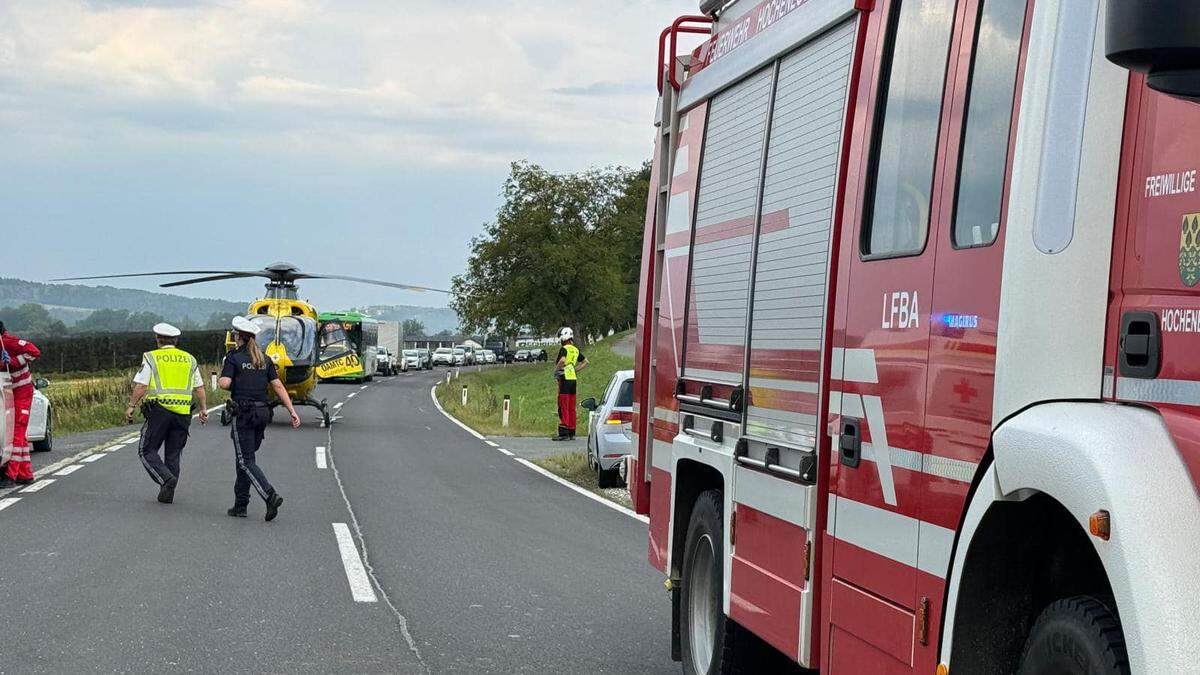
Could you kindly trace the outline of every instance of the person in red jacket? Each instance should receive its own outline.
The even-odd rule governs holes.
[[[31,448],[26,436],[34,390],[33,378],[28,365],[40,356],[40,350],[32,343],[12,335],[5,330],[4,324],[0,321],[0,345],[8,356],[7,370],[9,374],[13,391],[14,413],[13,454],[4,474],[0,476],[0,489],[17,484],[24,485],[34,482],[31,458]]]

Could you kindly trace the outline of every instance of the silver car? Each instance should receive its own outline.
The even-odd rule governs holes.
[[[401,367],[404,372],[411,371],[420,370],[424,368],[422,359],[420,353],[417,349],[402,349]]]
[[[441,365],[446,366],[451,366],[455,365],[454,349],[447,347],[439,347],[433,352],[432,359],[432,364],[435,366]]]
[[[632,450],[631,435],[634,370],[623,370],[615,373],[600,401],[593,398],[586,399],[579,404],[589,411],[587,446],[589,467],[597,472],[598,486],[602,488],[618,487],[622,485],[621,469]]]

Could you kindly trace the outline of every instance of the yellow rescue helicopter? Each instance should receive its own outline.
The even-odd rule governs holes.
[[[259,326],[258,340],[266,354],[275,362],[279,376],[294,404],[317,408],[322,414],[324,425],[329,426],[331,419],[324,399],[317,400],[315,394],[318,378],[338,377],[359,367],[354,346],[337,325],[321,326],[316,308],[298,297],[297,281],[311,279],[329,279],[355,282],[421,292],[448,292],[440,289],[341,275],[316,274],[303,272],[292,263],[278,262],[256,271],[170,271],[53,279],[52,281],[74,281],[170,275],[204,275],[199,277],[159,284],[164,288],[232,279],[258,277],[267,278],[265,297],[249,303],[246,318]],[[232,334],[227,333],[226,344],[230,349],[233,345]],[[228,425],[229,419],[223,410],[221,422]],[[272,403],[278,404],[272,392]]]

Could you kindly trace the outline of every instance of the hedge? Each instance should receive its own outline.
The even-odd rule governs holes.
[[[143,353],[155,348],[154,336],[148,332],[94,334],[36,340],[35,343],[42,352],[42,356],[34,365],[34,370],[41,373],[122,370],[136,368],[140,363]],[[225,331],[221,330],[186,331],[179,339],[178,346],[196,357],[200,363],[219,363],[225,355]]]

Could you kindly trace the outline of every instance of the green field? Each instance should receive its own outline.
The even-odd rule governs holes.
[[[589,467],[586,455],[582,452],[573,452],[534,460],[535,464],[579,486],[628,508],[632,508],[632,503],[627,488],[599,488],[595,471]]]
[[[60,435],[113,427],[123,424],[123,415],[131,389],[134,369],[126,372],[108,371],[101,373],[73,373],[68,376],[56,376],[50,379],[50,385],[42,392],[52,401],[54,433]],[[209,388],[207,404],[210,408],[227,400],[227,392],[219,390],[215,393]],[[211,364],[200,366],[208,385],[208,373],[220,368]]]
[[[478,372],[464,372],[457,378],[439,384],[436,389],[438,400],[446,411],[479,432],[488,435],[529,436],[554,435],[557,429],[557,385],[553,377],[555,350],[550,352],[551,360],[544,362],[490,367]],[[618,334],[582,349],[590,364],[579,375],[578,400],[601,396],[615,371],[633,368],[632,358],[614,352],[612,346],[621,338],[628,336],[627,332]],[[510,427],[502,427],[502,401],[505,394],[510,396]],[[580,408],[578,433],[583,434],[587,411]],[[461,390],[463,385],[468,386],[468,405],[461,405]]]

